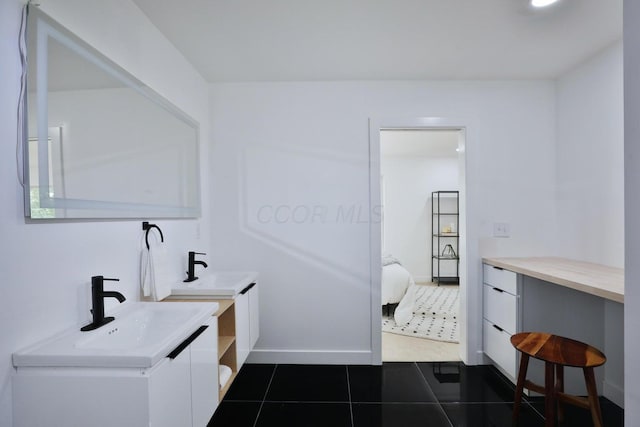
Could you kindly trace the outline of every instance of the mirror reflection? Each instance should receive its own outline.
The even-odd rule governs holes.
[[[197,123],[101,54],[39,11],[31,7],[27,33],[28,76],[27,105],[28,141],[25,145],[25,198],[28,216],[34,219],[91,218],[195,217],[199,214],[198,130]]]

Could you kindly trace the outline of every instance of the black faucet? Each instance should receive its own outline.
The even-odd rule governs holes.
[[[195,261],[195,255],[207,255],[204,253],[199,253],[191,251],[188,254],[188,265],[187,278],[182,282],[191,282],[199,278],[195,276],[195,265],[197,264],[202,265],[205,269],[209,266],[203,261]]]
[[[81,331],[89,331],[100,327],[114,320],[114,317],[104,317],[104,298],[109,297],[117,298],[120,303],[125,302],[125,298],[121,293],[114,291],[104,291],[103,286],[103,281],[107,280],[110,281],[119,281],[119,279],[105,278],[102,276],[94,276],[91,278],[92,286],[92,308],[93,322],[81,328]]]

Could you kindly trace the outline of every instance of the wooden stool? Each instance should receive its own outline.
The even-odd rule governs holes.
[[[513,423],[517,424],[524,386],[528,389],[545,395],[545,427],[555,426],[556,404],[558,408],[558,417],[562,422],[564,413],[561,403],[565,402],[590,410],[595,427],[602,427],[602,417],[598,397],[593,368],[604,364],[606,360],[605,355],[597,349],[584,343],[570,339],[545,333],[531,332],[517,333],[511,337],[511,343],[521,354],[521,358],[516,389],[513,416]],[[583,369],[588,394],[588,398],[575,396],[564,393],[564,366],[578,367]],[[545,362],[545,383],[544,388],[526,379],[529,357],[533,357]]]

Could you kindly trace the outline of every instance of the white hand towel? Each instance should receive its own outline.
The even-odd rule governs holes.
[[[169,257],[164,245],[160,240],[154,242],[151,238],[148,243],[149,247],[147,247],[147,241],[144,237],[141,243],[140,266],[140,286],[143,297],[156,301],[162,300],[170,295],[172,283],[169,268]]]
[[[151,255],[144,243],[140,253],[140,286],[143,297],[150,297],[151,295],[153,285],[152,262]]]
[[[150,253],[152,257],[153,271],[153,286],[155,295],[154,300],[159,301],[165,298],[171,294],[172,283],[168,266],[169,266],[169,257],[164,244],[160,243],[150,245],[151,247]]]

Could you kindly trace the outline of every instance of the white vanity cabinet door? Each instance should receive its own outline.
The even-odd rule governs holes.
[[[188,351],[182,351],[175,359],[165,358],[155,366],[149,374],[149,426],[155,427],[188,426],[192,424],[190,365],[190,355]]]
[[[217,317],[211,317],[206,324],[209,327],[190,345],[191,367],[191,388],[193,423],[193,427],[205,427],[216,409],[219,401],[218,356],[218,336]]]
[[[218,406],[218,340],[217,317],[210,317],[203,326],[203,331],[196,336],[196,332],[188,339],[190,343],[174,358],[167,357],[151,372],[149,389],[150,397],[150,427],[171,427],[180,426],[205,427]]]
[[[138,370],[117,369],[114,377],[103,370],[67,368],[18,368],[13,377],[13,427],[79,426],[106,427],[118,426],[129,427],[137,427],[149,425],[148,386],[148,376]]]
[[[250,347],[251,351],[254,348],[259,336],[260,329],[259,324],[259,288],[256,284],[250,291],[249,304],[250,326]]]
[[[237,295],[234,302],[235,307],[236,325],[236,331],[237,367],[239,371],[244,363],[251,349],[250,332],[249,303],[249,292]]]
[[[14,427],[88,426],[95,427],[141,427],[145,426],[160,427],[191,426],[191,404],[190,357],[188,352],[183,352],[173,360],[165,358],[149,369],[131,368],[18,368],[13,378]]]
[[[237,359],[237,364],[238,370],[243,365],[256,342],[259,334],[258,291],[257,283],[253,282],[242,290],[236,297],[234,302],[236,319],[236,337]]]

